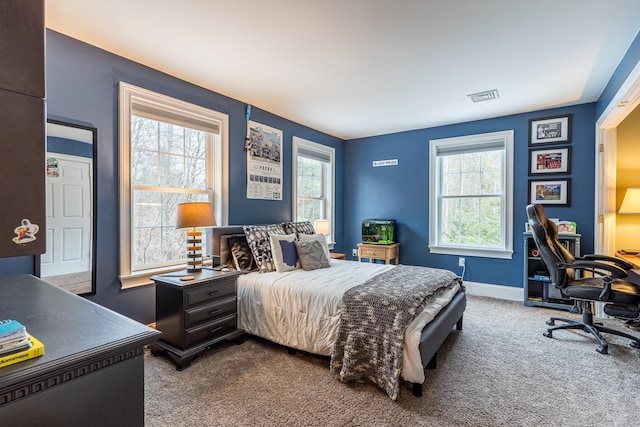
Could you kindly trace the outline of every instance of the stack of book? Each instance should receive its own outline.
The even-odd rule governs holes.
[[[0,320],[0,368],[33,358],[44,355],[44,345],[39,341],[26,332],[26,328],[19,322],[15,320]]]

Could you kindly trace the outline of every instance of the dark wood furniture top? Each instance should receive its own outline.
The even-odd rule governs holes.
[[[152,346],[155,354],[163,350],[174,361],[178,370],[188,367],[194,359],[210,346],[223,340],[236,339],[243,335],[242,331],[237,329],[237,303],[236,278],[243,273],[234,270],[226,271],[218,271],[204,269],[198,273],[173,273],[151,277],[156,282],[156,328],[163,333],[161,339]],[[192,276],[192,280],[182,281],[179,277]]]
[[[22,323],[30,333],[45,345],[45,355],[0,369],[0,425],[42,425],[46,420],[46,425],[144,425],[144,382],[143,347],[159,338],[158,332],[142,324],[52,285],[31,275],[0,278],[0,317],[14,319]]]

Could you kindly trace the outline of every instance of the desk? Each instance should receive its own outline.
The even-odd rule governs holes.
[[[618,251],[617,253],[616,251],[616,257],[623,259],[628,262],[632,264],[633,264],[633,268],[636,269],[640,268],[640,258],[638,255],[624,254],[623,254]]]
[[[159,333],[135,321],[29,275],[0,278],[0,312],[2,318],[18,320],[35,337],[45,344],[45,352],[43,356],[0,368],[0,426],[36,426],[40,425],[73,427],[78,426],[144,426],[144,382],[143,347],[158,339]]]

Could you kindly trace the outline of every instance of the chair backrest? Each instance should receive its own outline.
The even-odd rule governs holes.
[[[551,283],[558,288],[564,288],[569,283],[574,280],[574,269],[560,269],[555,265],[558,263],[572,263],[575,259],[573,255],[562,245],[558,239],[557,227],[554,222],[549,220],[546,215],[543,206],[539,204],[531,204],[526,207],[528,222],[531,228],[533,238],[539,251],[539,255],[546,267],[550,277]]]

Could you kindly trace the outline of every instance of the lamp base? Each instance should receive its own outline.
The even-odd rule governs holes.
[[[188,258],[187,266],[188,264],[187,273],[197,273],[202,270],[203,262],[201,239],[202,232],[198,231],[194,230],[187,233],[187,260]]]

